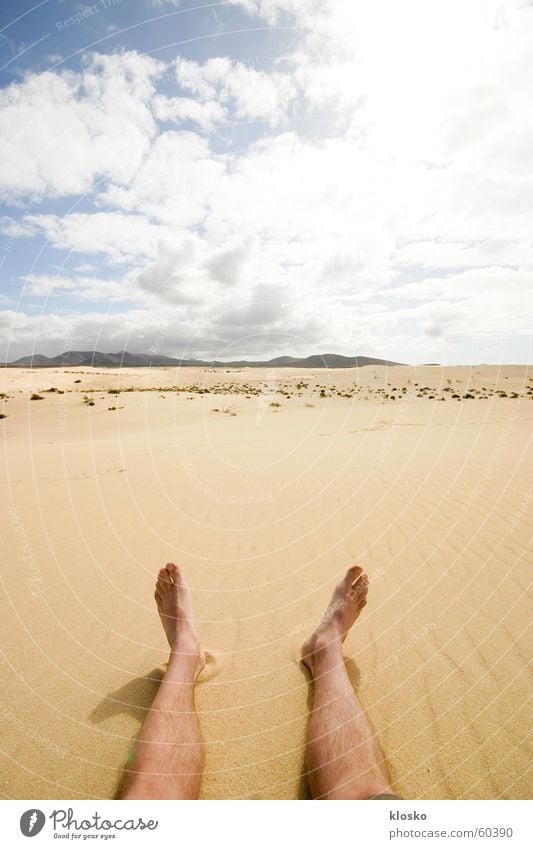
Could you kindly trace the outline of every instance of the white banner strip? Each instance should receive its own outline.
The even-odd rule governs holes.
[[[152,847],[177,849],[184,846],[259,849],[277,847],[303,846],[307,849],[330,847],[336,842],[342,847],[418,846],[422,849],[429,847],[495,846],[522,849],[533,846],[531,803],[526,801],[382,801],[322,803],[318,802],[274,801],[127,802],[113,801],[9,801],[1,801],[3,845],[10,848],[31,845],[36,847],[59,846],[61,841],[122,847]]]

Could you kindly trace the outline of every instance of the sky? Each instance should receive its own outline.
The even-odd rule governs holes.
[[[33,352],[52,355],[68,350],[126,351],[225,359],[330,353],[373,356],[409,363],[523,363],[532,361],[533,202],[533,1],[521,0],[235,0],[208,4],[195,0],[38,0],[2,0],[0,7],[0,361],[10,361]]]

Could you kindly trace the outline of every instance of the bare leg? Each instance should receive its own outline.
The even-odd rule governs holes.
[[[309,721],[306,754],[307,774],[314,799],[366,799],[377,794],[392,794],[389,775],[385,760],[371,726],[349,680],[342,655],[342,643],[367,601],[368,579],[359,566],[353,566],[337,586],[322,622],[302,647],[302,661],[313,676],[314,690],[313,706]]]
[[[160,687],[140,732],[133,762],[129,770],[130,778],[123,799],[197,799],[199,794],[204,756],[203,744],[193,698],[194,682],[205,661],[194,626],[188,589],[178,568],[172,563],[159,571],[156,587],[155,597],[163,626],[170,645],[170,655],[168,665]]]

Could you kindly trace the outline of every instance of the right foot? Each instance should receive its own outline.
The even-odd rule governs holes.
[[[317,652],[336,644],[341,645],[350,629],[367,603],[368,583],[368,577],[360,566],[352,566],[336,587],[322,621],[318,627],[303,645],[302,650],[302,662],[314,676],[314,665]]]
[[[155,591],[155,597],[161,621],[171,649],[171,660],[179,658],[190,660],[194,666],[194,677],[198,675],[205,663],[205,656],[201,648],[200,643],[194,624],[191,601],[189,591],[179,569],[175,564],[170,563],[159,571]]]

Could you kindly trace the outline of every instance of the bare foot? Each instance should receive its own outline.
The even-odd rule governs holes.
[[[341,644],[367,602],[368,584],[368,577],[358,565],[350,567],[343,579],[337,584],[321,623],[304,644],[302,648],[302,661],[313,676],[315,656],[317,651],[333,644]]]
[[[195,678],[205,664],[205,656],[201,648],[199,639],[195,628],[189,591],[179,568],[174,563],[169,563],[159,571],[155,591],[155,597],[161,621],[171,649],[171,658],[175,656],[192,660],[195,664]]]

